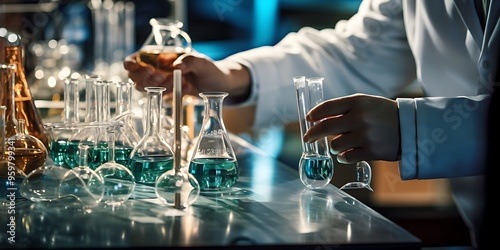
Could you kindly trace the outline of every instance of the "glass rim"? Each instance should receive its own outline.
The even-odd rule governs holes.
[[[314,76],[316,77],[309,77],[305,79],[306,81],[311,82],[316,81],[320,81],[324,80],[324,77],[318,76]]]
[[[210,91],[206,92],[203,92],[199,93],[199,96],[203,97],[204,96],[226,96],[230,95],[226,92],[218,91]]]
[[[162,92],[166,90],[166,88],[164,87],[145,87],[144,90],[146,90],[148,92]]]

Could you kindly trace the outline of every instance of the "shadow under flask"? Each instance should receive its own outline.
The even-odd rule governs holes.
[[[171,147],[160,133],[161,125],[162,94],[165,88],[161,87],[146,87],[147,95],[146,124],[146,130],[144,135],[141,139],[136,147],[135,146],[130,155],[130,167],[134,175],[136,182],[148,185],[155,185],[157,178],[165,172],[169,170],[173,169],[173,152]]]
[[[203,98],[205,109],[203,121],[199,136],[195,145],[189,167],[189,171],[197,180],[200,186],[200,191],[219,191],[231,188],[237,182],[239,173],[238,168],[238,164],[226,130],[222,118],[222,110],[223,100],[228,94],[224,92],[205,92],[198,94]]]

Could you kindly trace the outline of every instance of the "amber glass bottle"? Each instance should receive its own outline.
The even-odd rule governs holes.
[[[25,120],[26,130],[27,133],[37,138],[48,148],[49,138],[44,128],[40,113],[35,104],[25,76],[25,73],[23,63],[23,50],[22,46],[7,46],[5,49],[5,59],[4,63],[15,65],[15,69],[14,84],[12,85],[9,81],[0,83],[1,85],[1,90],[4,94],[1,97],[1,105],[7,106],[5,121],[6,119],[6,138],[16,135],[15,120]],[[14,99],[14,111],[12,111],[12,92]]]

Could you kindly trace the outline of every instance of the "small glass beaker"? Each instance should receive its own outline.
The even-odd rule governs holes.
[[[66,163],[65,158],[67,154],[67,149],[70,138],[77,130],[74,126],[80,122],[79,111],[79,88],[80,78],[66,78],[64,82],[64,116],[61,123],[48,123],[44,124],[45,129],[50,133],[49,154],[55,166],[68,166]]]
[[[76,166],[79,159],[78,148],[81,143],[89,146],[89,155],[88,164],[91,169],[94,169],[103,163],[107,162],[108,148],[107,139],[106,124],[109,120],[110,111],[109,110],[109,81],[95,80],[86,83],[92,85],[94,97],[90,102],[94,102],[94,110],[90,109],[91,105],[87,104],[88,107],[87,112],[94,112],[95,120],[79,124],[80,129],[70,138],[68,145],[66,158],[65,159],[68,166],[72,168]]]
[[[152,65],[153,67],[161,69],[168,72],[172,72],[173,70],[172,66],[167,66],[160,68],[158,61],[163,59],[162,65],[171,65],[177,58],[183,54],[191,51],[191,39],[187,33],[181,29],[183,25],[183,23],[177,20],[173,20],[165,18],[154,18],[150,20],[151,32],[139,51],[137,58],[138,63]]]
[[[311,143],[302,142],[302,149],[303,151],[299,163],[299,173],[300,179],[305,186],[312,189],[323,187],[330,183],[334,173],[334,165],[333,160],[329,152],[329,147],[327,137],[324,137]],[[296,91],[296,96],[299,118],[300,130],[302,137],[312,125],[309,121],[308,123],[305,118],[310,109],[323,101],[323,91],[322,82],[323,78],[306,79],[305,76],[294,77],[293,80]]]
[[[144,135],[141,139],[136,147],[132,151],[130,155],[130,162],[129,166],[134,174],[136,182],[148,185],[154,185],[158,177],[167,171],[173,169],[173,152],[171,147],[166,141],[160,133],[161,125],[162,95],[166,88],[160,87],[146,87],[147,95],[146,124],[146,130]]]
[[[194,148],[192,157],[190,161],[189,171],[198,181],[201,191],[217,191],[231,188],[238,181],[238,164],[227,132],[222,119],[222,107],[224,98],[229,94],[222,92],[205,92],[198,94],[203,98],[205,107],[205,113],[201,130]]]
[[[302,142],[303,153],[299,162],[299,172],[302,183],[309,188],[314,189],[323,187],[330,183],[331,179],[333,178],[334,168],[333,160],[329,152],[329,144],[326,136],[311,143]],[[323,77],[314,77],[306,78],[305,76],[293,77],[294,85],[296,89],[296,94],[299,117],[301,135],[304,136],[306,132],[313,124],[305,119],[308,112],[314,107],[323,101]],[[344,185],[339,189],[353,189],[364,188],[373,191],[370,186],[371,176],[371,167],[366,161],[357,162],[356,169],[356,181],[350,182]]]

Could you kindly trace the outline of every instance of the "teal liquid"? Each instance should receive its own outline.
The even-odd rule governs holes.
[[[71,168],[73,168],[79,166],[79,145],[81,142],[78,140],[72,140],[68,142],[68,145],[66,155],[64,158],[67,165]],[[85,145],[88,145],[89,147],[93,147],[93,142],[89,141],[81,143]],[[88,157],[87,161],[90,161],[90,158]]]
[[[132,152],[133,148],[134,147],[124,146],[117,146],[119,145],[115,146],[115,162],[122,165],[130,168],[130,153]]]
[[[189,166],[189,171],[196,179],[199,183],[201,190],[206,191],[215,191],[220,190],[227,189],[231,187],[237,182],[238,176],[238,166],[237,161],[233,159],[223,158],[208,158],[204,159],[193,159]]]
[[[326,156],[305,156],[301,158],[299,164],[299,168],[302,180],[315,181],[330,181],[333,176],[333,172],[334,170],[333,165],[333,161],[330,157]]]
[[[135,178],[136,182],[145,184],[150,185],[154,185],[158,177],[167,171],[173,169],[173,157],[164,155],[149,155],[145,156],[135,156],[131,159],[130,163],[130,167],[132,171]]]
[[[54,140],[50,142],[49,147],[49,154],[51,158],[56,166],[63,166],[67,163],[65,163],[65,159],[67,152],[68,144],[67,140],[63,139],[59,139],[61,140]]]
[[[110,161],[108,142],[98,142],[95,147],[91,148],[90,147],[89,153],[90,157],[88,162],[88,166],[92,169],[94,170],[101,165],[105,163]]]

